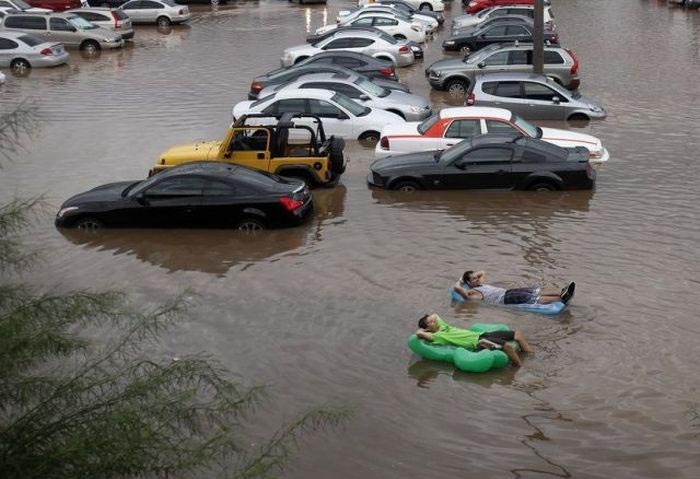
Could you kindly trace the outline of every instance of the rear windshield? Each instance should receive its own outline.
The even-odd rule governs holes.
[[[79,16],[75,15],[67,18],[67,19],[72,25],[81,30],[90,30],[95,29],[100,27],[90,22]]]
[[[111,12],[113,16],[120,20],[125,20],[129,18],[127,14],[121,10],[117,9],[112,9]]]
[[[26,10],[33,7],[30,5],[22,0],[15,0],[13,3],[17,9]]]
[[[17,38],[19,40],[31,47],[32,47],[36,46],[45,42],[46,41],[37,36],[33,35],[23,35]]]
[[[569,151],[566,149],[545,141],[523,137],[517,141],[517,143],[526,145],[530,149],[538,150],[547,156],[556,158],[563,162],[568,157]]]

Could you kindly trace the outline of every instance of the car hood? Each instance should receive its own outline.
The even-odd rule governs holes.
[[[284,55],[291,54],[295,54],[313,51],[314,52],[319,51],[318,49],[307,44],[303,44],[305,45],[300,45],[292,47],[286,48],[284,51]]]
[[[427,108],[429,106],[429,102],[424,98],[418,95],[395,90],[391,90],[389,95],[379,99],[385,101],[399,104],[409,106],[414,106],[423,109]]]
[[[74,196],[65,201],[60,208],[83,205],[87,203],[114,201],[120,199],[122,193],[128,186],[139,182],[139,180],[134,180],[130,181],[124,181],[107,184],[100,186]]]
[[[436,154],[431,151],[427,152],[420,152],[390,156],[385,158],[374,161],[370,166],[371,170],[383,174],[390,173],[394,170],[398,170],[411,167],[435,165],[436,163],[434,155]]]
[[[428,68],[428,70],[438,71],[455,70],[463,70],[465,65],[464,58],[447,58],[435,62],[431,64]]]
[[[182,161],[191,161],[213,159],[217,157],[221,145],[221,141],[202,141],[191,144],[178,145],[171,147],[160,154],[159,160],[163,159],[170,164],[176,164]]]
[[[252,112],[251,108],[250,108],[254,101],[242,101],[234,105],[232,112],[234,119],[234,121],[244,114]],[[259,94],[258,99],[262,98]]]
[[[585,147],[589,150],[599,150],[603,147],[600,139],[588,134],[566,130],[550,128],[541,128],[542,132],[542,140],[564,147],[569,147],[581,146]]]
[[[378,131],[386,125],[393,124],[402,124],[406,121],[401,117],[395,114],[388,111],[377,108],[372,108],[372,112],[370,113],[372,122],[378,122],[381,126],[376,128]]]
[[[420,125],[420,122],[408,122],[404,123],[390,124],[383,128],[381,132],[381,136],[421,136],[418,130],[418,125]]]

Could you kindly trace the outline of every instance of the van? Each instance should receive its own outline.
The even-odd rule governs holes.
[[[19,31],[31,33],[51,41],[62,42],[65,46],[79,48],[89,53],[96,52],[102,49],[111,49],[123,47],[124,41],[120,34],[108,29],[97,26],[74,14],[53,12],[49,13],[35,13],[24,12],[20,13],[13,13],[6,16],[0,28],[4,30]]]

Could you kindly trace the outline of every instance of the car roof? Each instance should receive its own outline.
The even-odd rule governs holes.
[[[78,8],[66,10],[64,11],[67,13],[71,13],[88,12],[92,12],[107,13],[117,9],[116,8],[102,7],[82,7]]]
[[[479,135],[472,137],[471,142],[473,147],[476,146],[488,145],[493,144],[508,143],[523,137],[522,133],[514,132],[500,132],[498,133],[488,133]]]
[[[441,119],[461,117],[481,117],[498,118],[508,120],[512,117],[512,111],[503,108],[467,106],[469,107],[459,107],[443,108],[439,113]]]
[[[356,80],[359,75],[355,74],[351,75],[343,72],[322,72],[318,73],[307,73],[302,75],[289,84],[304,81],[327,81],[331,80],[345,82],[350,83]]]
[[[212,174],[216,174],[224,176],[231,176],[240,166],[223,162],[213,161],[196,161],[186,163],[167,169],[159,174],[158,176],[174,176],[180,174],[195,174],[199,173]]]
[[[382,36],[377,32],[371,31],[349,30],[344,30],[339,27],[336,31],[335,35],[330,35],[335,38],[340,37],[357,37],[366,38],[371,36],[373,38],[379,38]]]
[[[546,75],[522,72],[521,73],[515,72],[491,72],[483,74],[477,75],[476,80],[486,81],[527,80],[542,81],[546,81],[547,79]]]
[[[297,90],[280,90],[258,101],[272,99],[281,99],[296,98],[307,97],[315,99],[330,99],[337,93],[333,91],[322,89],[311,88],[309,89],[303,89],[303,91]],[[303,92],[303,95],[299,94]]]

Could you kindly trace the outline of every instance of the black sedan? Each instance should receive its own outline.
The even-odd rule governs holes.
[[[477,27],[469,29],[465,29],[458,34],[451,36],[443,42],[443,49],[447,51],[476,51],[492,43],[511,42],[533,42],[534,25],[527,24],[515,20],[515,22],[510,22],[493,24],[485,27]],[[558,35],[555,31],[549,30],[544,30],[544,41],[553,44],[558,44]]]
[[[174,167],[143,181],[126,181],[104,185],[72,197],[62,205],[55,219],[56,227],[64,228],[98,229],[105,227],[185,228],[233,228],[243,231],[254,231],[270,228],[294,226],[302,223],[313,212],[313,200],[305,184],[297,180],[291,180],[241,166],[218,162],[193,162]]]
[[[306,59],[288,68],[295,68],[306,65],[314,65],[329,64],[340,65],[367,76],[371,78],[383,78],[397,81],[398,79],[393,63],[389,60],[377,59],[371,56],[358,52],[339,50],[321,52]]]
[[[368,183],[372,186],[395,190],[412,191],[422,189],[502,189],[535,190],[593,189],[596,174],[589,161],[589,152],[585,147],[563,148],[537,139],[526,137],[513,133],[491,133],[467,139],[444,151],[434,152],[430,151],[392,156],[375,161],[370,165],[371,173],[368,177]]]
[[[354,76],[359,72],[354,71],[339,65],[330,63],[315,63],[304,65],[300,63],[286,68],[281,68],[256,77],[251,84],[248,94],[248,100],[256,100],[260,91],[264,88],[274,85],[279,85],[292,82],[304,75],[315,73],[336,73],[343,74],[347,76]],[[407,86],[397,81],[377,77],[371,78],[359,73],[372,82],[381,87],[384,88],[406,92],[410,92]]]

